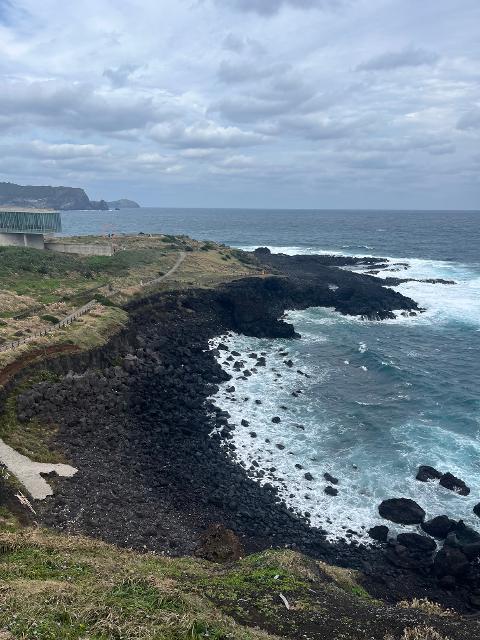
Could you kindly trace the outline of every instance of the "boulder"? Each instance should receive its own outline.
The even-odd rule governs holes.
[[[277,424],[281,422],[281,418],[277,416],[276,416],[274,417],[273,417],[271,421],[273,422],[271,423]]]
[[[379,513],[382,517],[396,523],[409,525],[412,524],[420,524],[425,519],[425,511],[413,500],[406,498],[391,498],[383,501],[378,507]]]
[[[409,533],[402,533],[397,536],[397,542],[412,551],[417,551],[422,552],[431,553],[435,550],[437,545],[433,539],[427,536],[424,536],[417,533]]]
[[[473,507],[473,513],[479,517],[480,517],[480,502]]]
[[[439,576],[443,576],[447,575],[452,576],[458,576],[466,574],[469,570],[469,562],[467,556],[459,549],[446,545],[435,555],[434,566],[434,571]]]
[[[465,555],[469,561],[477,560],[475,559],[480,558],[480,542],[471,543],[462,545],[460,549]]]
[[[459,544],[469,544],[473,543],[480,542],[480,534],[475,530],[464,523],[461,519],[456,525],[454,530],[455,536]]]
[[[201,537],[200,543],[195,552],[197,556],[201,557],[213,562],[222,563],[237,560],[244,555],[244,549],[239,538],[232,530],[228,529],[222,524],[212,524]]]
[[[432,566],[432,553],[426,553],[417,549],[412,549],[398,543],[386,550],[385,556],[389,562],[398,567],[406,569],[415,570],[421,568],[426,568]]]
[[[324,490],[324,493],[330,496],[337,496],[338,494],[338,489],[335,488],[331,486],[327,486]]]
[[[368,529],[368,533],[371,538],[379,542],[387,542],[389,529],[386,525],[378,525]]]
[[[441,539],[445,539],[448,535],[451,532],[455,529],[457,522],[449,518],[445,515],[442,515],[421,523],[421,528],[428,534],[436,538]]]
[[[427,482],[433,480],[438,480],[444,475],[433,467],[426,465],[421,465],[418,470],[416,477],[416,480],[423,482]]]
[[[440,481],[440,485],[461,495],[466,496],[470,493],[470,488],[466,485],[464,481],[456,477],[452,473],[447,472],[441,476]]]
[[[326,480],[332,484],[337,485],[339,482],[338,478],[334,477],[327,472],[323,474],[325,479]]]
[[[313,481],[314,479],[311,473],[309,472],[308,472],[304,474],[304,478],[308,481]]]

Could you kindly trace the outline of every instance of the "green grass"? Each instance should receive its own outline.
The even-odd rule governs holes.
[[[272,550],[250,556],[231,564],[219,565],[195,558],[170,558],[149,553],[136,553],[87,538],[63,535],[36,528],[28,528],[10,532],[5,525],[0,530],[0,630],[9,631],[16,640],[224,640],[269,640],[310,638],[314,640],[366,640],[385,640],[390,632],[398,640],[405,625],[424,624],[446,631],[445,637],[475,638],[474,626],[466,635],[464,625],[460,636],[448,633],[449,627],[468,624],[459,618],[432,616],[427,612],[368,602],[352,581],[357,575],[329,565],[328,578],[325,574],[325,565],[289,550]],[[286,608],[279,594],[286,596],[291,606]],[[344,585],[335,585],[334,577]]]
[[[242,627],[216,609],[206,598],[196,594],[190,581],[179,583],[167,577],[168,570],[176,561],[150,555],[146,556],[117,549],[97,542],[28,530],[26,535],[0,533],[0,629],[7,629],[16,639],[61,640],[247,640],[268,640],[269,635]],[[201,574],[205,571],[202,561],[195,561]]]
[[[43,381],[54,381],[58,378],[53,374],[45,370],[31,377],[19,384],[6,400],[3,412],[0,416],[0,437],[8,444],[22,454],[38,462],[47,462],[56,463],[61,461],[61,456],[51,449],[51,440],[56,430],[54,425],[44,425],[34,419],[24,423],[19,421],[17,415],[17,397],[34,384]]]

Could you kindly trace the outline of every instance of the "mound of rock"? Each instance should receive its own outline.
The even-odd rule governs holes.
[[[470,494],[470,489],[463,480],[456,477],[451,473],[447,472],[441,476],[440,481],[440,485],[461,495],[466,496]]]
[[[391,498],[383,501],[378,507],[379,513],[382,517],[395,523],[408,525],[419,524],[424,520],[426,514],[424,510],[413,500],[406,498]]]
[[[455,529],[457,522],[449,518],[445,515],[442,515],[421,523],[421,528],[428,534],[438,539],[444,539]]]
[[[244,549],[237,535],[231,530],[220,524],[214,524],[209,527],[202,537],[199,545],[195,553],[198,556],[213,562],[221,563],[233,561],[237,560],[245,554]]]

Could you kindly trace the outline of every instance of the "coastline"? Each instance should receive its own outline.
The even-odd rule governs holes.
[[[229,416],[207,400],[226,377],[208,347],[209,340],[232,330],[259,337],[295,338],[295,327],[278,319],[286,309],[336,305],[342,311],[352,310],[371,318],[388,317],[398,305],[405,310],[418,310],[416,303],[390,290],[374,278],[327,267],[325,258],[318,266],[323,277],[315,284],[318,274],[301,267],[279,277],[248,278],[211,290],[170,291],[127,304],[130,319],[126,329],[106,346],[89,354],[58,359],[53,368],[68,375],[56,383],[41,383],[23,394],[20,402],[25,419],[31,416],[55,422],[59,427],[54,443],[80,472],[71,480],[53,479],[55,495],[37,506],[41,523],[72,533],[85,533],[124,546],[172,555],[193,554],[203,531],[212,523],[223,523],[240,535],[248,551],[287,546],[327,561],[363,571],[373,595],[394,601],[407,597],[429,597],[462,610],[468,600],[466,587],[451,593],[443,591],[429,573],[395,567],[386,560],[383,547],[368,548],[345,542],[327,543],[324,533],[287,509],[271,485],[258,486],[241,468],[226,457],[220,443],[231,446]],[[350,288],[348,297],[343,297],[330,287],[332,280]],[[209,433],[216,427],[218,436],[211,438]]]

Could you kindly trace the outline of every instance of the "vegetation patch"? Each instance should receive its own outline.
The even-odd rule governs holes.
[[[22,454],[38,462],[54,463],[63,462],[60,454],[50,447],[52,440],[57,428],[51,424],[43,424],[34,419],[24,422],[20,422],[17,415],[17,399],[22,393],[35,384],[41,382],[54,382],[59,378],[51,372],[44,370],[21,382],[8,397],[4,405],[4,410],[0,417],[0,437],[9,445]]]

